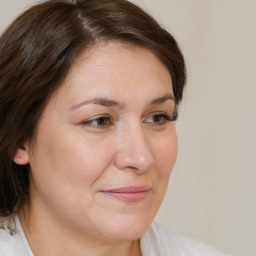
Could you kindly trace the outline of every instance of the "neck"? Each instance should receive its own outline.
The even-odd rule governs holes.
[[[73,255],[80,256],[86,255],[97,256],[141,256],[140,245],[139,240],[131,241],[112,241],[105,239],[98,239],[95,237],[89,236],[76,230],[73,230],[66,225],[56,220],[49,218],[44,218],[40,215],[32,214],[33,211],[29,210],[27,205],[20,210],[19,215],[22,227],[32,250],[35,256],[45,255],[52,256],[69,256]]]

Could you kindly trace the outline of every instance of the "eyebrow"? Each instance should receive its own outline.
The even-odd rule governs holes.
[[[101,106],[112,107],[116,107],[121,108],[122,106],[122,104],[116,101],[105,98],[104,98],[98,97],[100,98],[95,98],[83,101],[83,102],[76,104],[72,106],[71,107],[72,111],[73,110],[80,107],[84,105],[92,104],[103,105]]]
[[[86,100],[74,105],[72,105],[70,109],[73,110],[85,105],[91,104],[95,104],[104,106],[109,107],[122,108],[123,106],[123,104],[117,101],[105,98],[99,97],[91,99],[87,100]],[[175,100],[175,98],[170,94],[160,97],[155,99],[150,102],[149,105],[154,105],[163,103],[168,100],[176,101]]]
[[[173,97],[171,94],[166,94],[168,95],[165,95],[161,97],[155,99],[150,102],[150,105],[154,105],[163,103],[168,100],[175,101],[174,95]]]

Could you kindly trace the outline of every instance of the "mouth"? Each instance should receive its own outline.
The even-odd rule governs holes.
[[[151,190],[151,188],[147,186],[141,186],[137,187],[135,186],[132,186],[128,187],[119,188],[113,189],[100,191],[104,194],[110,197],[129,203],[135,203],[143,201],[147,196]]]

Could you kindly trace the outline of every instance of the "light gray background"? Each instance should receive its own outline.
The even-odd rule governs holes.
[[[256,256],[256,250],[256,99],[256,0],[160,0],[132,0],[151,13],[176,37],[184,53],[188,69],[188,82],[184,100],[180,109],[180,118],[176,125],[179,138],[179,156],[170,183],[167,195],[156,219],[160,222],[174,231],[186,234],[210,244],[225,252],[236,255]],[[0,0],[0,32],[25,7],[37,1],[29,0]]]

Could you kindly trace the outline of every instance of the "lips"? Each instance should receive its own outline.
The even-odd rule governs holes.
[[[117,188],[113,189],[100,191],[104,194],[111,197],[125,202],[132,203],[136,203],[141,201],[145,199],[150,191],[151,191],[151,188],[147,186],[140,186],[138,187],[134,186],[131,186],[127,187]]]

